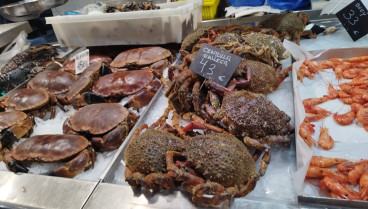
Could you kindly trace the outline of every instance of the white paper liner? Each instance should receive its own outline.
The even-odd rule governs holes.
[[[315,140],[318,140],[319,134],[319,127],[322,126],[329,128],[329,133],[335,141],[335,145],[332,149],[327,151],[314,146],[312,148],[308,147],[299,134],[296,134],[296,144],[297,170],[293,176],[294,184],[299,195],[305,195],[313,197],[318,197],[325,196],[314,185],[308,183],[304,183],[305,176],[310,160],[313,155],[318,156],[342,158],[353,160],[368,159],[368,152],[365,151],[368,149],[368,134],[361,125],[356,122],[350,125],[342,126],[336,123],[331,115],[329,117],[314,123],[316,132],[312,135]],[[329,82],[336,88],[339,83],[349,81],[344,79],[339,81],[335,78],[334,72],[330,69],[324,71],[317,74],[314,79],[303,78],[303,84],[296,78],[296,72],[299,68],[306,57],[303,58],[300,53],[296,55],[301,60],[293,64],[293,69],[295,112],[295,133],[298,133],[299,127],[305,116],[305,111],[301,101],[308,98],[316,98],[327,94],[327,89]],[[360,56],[364,54],[368,55],[368,48],[351,48],[347,49],[332,49],[324,51],[313,59],[320,61],[335,57],[340,57],[342,58]],[[334,113],[336,112],[340,114],[348,112],[351,108],[337,99],[317,105]],[[291,51],[298,51],[304,49],[294,49],[290,50],[290,48],[298,48],[300,47],[292,43],[288,43],[284,46]]]

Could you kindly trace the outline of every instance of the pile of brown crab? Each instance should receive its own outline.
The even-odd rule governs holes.
[[[117,55],[114,60],[106,56],[94,55],[90,56],[90,65],[80,74],[76,76],[74,66],[76,61],[70,60],[59,60],[52,62],[28,82],[26,87],[13,90],[0,99],[0,107],[4,110],[0,114],[1,142],[2,156],[10,171],[18,172],[28,172],[27,166],[33,162],[65,162],[66,164],[54,170],[51,174],[66,177],[72,177],[92,167],[96,161],[95,152],[111,151],[119,148],[139,117],[126,108],[139,109],[147,105],[161,85],[159,79],[163,71],[169,63],[172,54],[169,50],[159,47],[144,47],[125,51]],[[22,138],[31,135],[34,123],[34,117],[54,119],[56,111],[55,104],[63,111],[66,105],[72,105],[77,111],[63,123],[63,134],[35,135],[19,143],[13,143]],[[123,97],[131,96],[125,107],[118,103]]]

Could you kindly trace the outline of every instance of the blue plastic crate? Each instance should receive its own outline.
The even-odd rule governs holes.
[[[264,4],[265,2],[265,0],[228,0],[229,5],[236,7],[245,6],[260,6]]]
[[[272,7],[277,9],[286,10],[293,10],[310,9],[311,7],[311,0],[268,0],[267,3]]]

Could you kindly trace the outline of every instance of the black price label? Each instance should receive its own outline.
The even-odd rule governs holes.
[[[199,51],[197,53],[194,60],[191,64],[189,69],[199,75],[205,78],[210,79],[219,84],[223,86],[226,86],[242,59],[241,57],[232,54],[219,49],[215,47],[208,44],[203,44]]]
[[[368,33],[368,29],[367,24],[368,20],[368,16],[367,14],[368,12],[366,8],[360,0],[356,0],[350,4],[338,12],[337,11],[336,15],[351,37],[354,41],[355,41],[362,37]]]

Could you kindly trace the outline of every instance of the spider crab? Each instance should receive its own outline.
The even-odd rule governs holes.
[[[53,175],[71,178],[93,166],[95,161],[96,161],[95,152],[86,138],[76,135],[37,135],[29,138],[22,142],[18,146],[5,156],[4,161],[10,171],[27,173],[29,170],[21,162],[44,162],[46,163],[62,161],[68,161],[65,165],[55,169],[52,173]]]
[[[170,108],[168,108],[162,117],[142,134],[138,135],[147,125],[140,127],[134,135],[124,154],[126,161],[125,177],[127,182],[132,186],[136,186],[140,185],[147,189],[155,189],[159,188],[170,189],[174,187],[176,182],[180,182],[185,190],[192,194],[192,201],[204,206],[221,206],[224,202],[228,202],[234,197],[240,197],[246,195],[255,188],[256,183],[260,176],[264,174],[270,159],[269,147],[262,149],[265,153],[258,173],[256,170],[255,160],[260,156],[252,157],[246,146],[242,142],[232,135],[218,133],[202,135],[198,135],[191,137],[186,136],[189,130],[183,130],[178,124],[178,116],[174,110],[173,125],[177,131],[174,130],[175,135],[161,129],[172,131],[173,127],[165,123]],[[213,195],[211,198],[205,197],[206,194]],[[175,136],[180,134],[181,138]],[[261,148],[256,145],[256,149]],[[208,128],[204,126],[200,128]]]
[[[245,145],[235,137],[228,134],[214,134],[201,135],[187,138],[184,142],[184,147],[182,152],[174,151],[167,151],[166,157],[168,175],[182,183],[182,187],[188,192],[192,194],[192,201],[200,205],[205,206],[218,207],[225,203],[230,203],[233,197],[241,197],[245,196],[254,189],[261,173],[265,172],[266,166],[263,162],[258,174],[256,168],[255,162]],[[262,159],[268,163],[270,155]],[[211,198],[204,195],[213,195]],[[183,163],[179,159],[184,159]],[[185,166],[177,166],[183,164]]]
[[[259,21],[258,27],[261,28],[269,28],[273,29],[278,32],[281,36],[291,40],[296,40],[296,42],[299,46],[300,40],[300,36],[304,36],[306,35],[310,37],[311,38],[316,38],[316,36],[314,33],[313,35],[311,31],[304,31],[304,29],[309,19],[309,18],[308,14],[301,12],[297,12],[299,13],[295,14],[291,11],[289,11],[289,12],[281,14],[277,14],[273,15],[266,19],[260,22]]]
[[[257,94],[246,90],[240,91],[232,91],[224,93],[224,97],[222,99],[222,103],[215,93],[209,92],[209,101],[204,102],[202,106],[204,110],[204,114],[213,119],[228,131],[238,137],[249,137],[256,140],[261,144],[275,145],[279,145],[286,148],[290,148],[290,140],[287,136],[293,131],[293,127],[289,123],[290,117],[273,104],[267,97],[262,94]],[[197,126],[197,123],[204,123],[198,116],[192,113],[187,113],[183,115],[183,119],[194,119],[196,120],[189,125]],[[249,143],[253,143],[253,140],[249,140]]]
[[[126,167],[124,173],[127,182],[132,186],[142,186],[147,190],[161,188],[170,189],[174,187],[174,180],[167,175],[165,156],[167,151],[182,151],[183,144],[183,140],[175,135],[177,135],[176,130],[165,122],[171,109],[167,108],[162,116],[154,123],[149,127],[145,124],[137,128],[124,152],[124,157],[126,161]],[[174,110],[173,121],[178,124],[178,116]],[[146,128],[145,132],[141,133]]]

